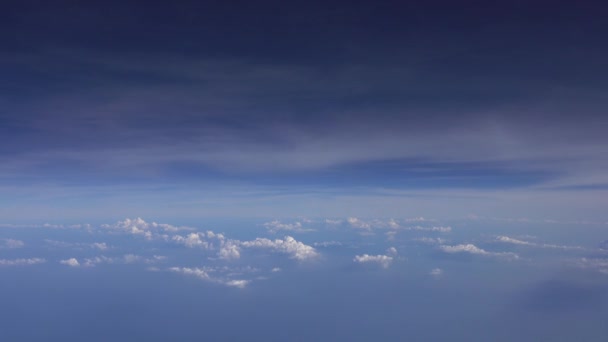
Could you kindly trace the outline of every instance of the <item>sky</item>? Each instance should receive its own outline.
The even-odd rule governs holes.
[[[1,298],[12,303],[0,312],[12,340],[39,340],[48,335],[60,340],[131,340],[138,338],[195,340],[196,320],[185,312],[208,319],[210,339],[249,340],[252,336],[265,340],[443,340],[448,336],[477,340],[599,339],[604,333],[597,318],[606,313],[606,241],[608,184],[608,68],[608,6],[599,2],[545,1],[234,1],[7,1],[0,12],[0,239]],[[34,311],[33,322],[49,327],[20,336],[20,325],[5,322],[23,321]],[[105,329],[82,312],[106,318],[114,329]],[[232,308],[238,311],[232,323],[243,330],[210,329],[227,326]],[[572,320],[574,325],[547,330],[555,320]],[[288,333],[306,324],[319,327],[296,336]],[[134,326],[120,305],[133,306]],[[40,279],[51,284],[48,290],[35,289]],[[260,304],[269,308],[250,322]],[[163,331],[157,322],[175,318]],[[483,330],[473,323],[483,317],[487,323]],[[101,293],[97,299],[88,298],[88,289]],[[345,288],[340,294],[326,285]],[[521,329],[509,332],[509,322]],[[147,332],[134,329],[152,324]]]

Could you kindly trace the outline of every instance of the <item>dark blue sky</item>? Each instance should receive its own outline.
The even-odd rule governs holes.
[[[0,18],[0,203],[6,203],[0,214],[13,219],[31,215],[40,220],[64,217],[84,218],[101,210],[115,218],[153,213],[156,217],[258,215],[268,216],[354,214],[395,216],[404,205],[431,214],[459,217],[472,213],[481,214],[605,219],[599,199],[606,195],[608,105],[605,61],[608,54],[608,7],[598,2],[534,1],[472,2],[435,1],[261,2],[183,1],[178,2],[6,1]],[[163,203],[173,203],[181,213],[166,208]],[[432,197],[438,201],[414,201],[409,199]]]

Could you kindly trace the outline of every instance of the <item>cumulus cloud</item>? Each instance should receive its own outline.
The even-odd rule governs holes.
[[[238,241],[228,240],[226,241],[222,241],[222,244],[219,252],[218,253],[218,257],[221,259],[228,260],[239,259],[240,257],[240,249],[238,243]]]
[[[287,236],[283,239],[278,239],[272,240],[265,238],[257,238],[254,240],[241,242],[241,246],[249,248],[264,248],[290,255],[290,257],[301,261],[315,258],[319,255],[314,247],[305,244],[296,240],[292,236]]]
[[[388,268],[392,262],[393,261],[393,257],[385,255],[372,255],[365,254],[361,255],[356,255],[353,260],[354,262],[361,263],[376,263],[380,265],[384,268]]]
[[[0,266],[12,266],[29,265],[33,265],[37,264],[46,263],[46,259],[40,258],[22,258],[18,259],[0,259]]]
[[[443,245],[439,246],[439,249],[446,253],[466,253],[475,255],[494,256],[503,257],[511,259],[518,259],[519,257],[517,254],[509,252],[490,252],[485,250],[478,247],[473,244],[462,244],[458,245],[451,246],[447,245]]]
[[[167,224],[152,222],[147,222],[140,217],[133,219],[128,218],[122,221],[117,222],[114,224],[105,224],[100,227],[111,230],[124,232],[136,235],[144,236],[147,239],[151,239],[155,236],[161,235],[161,233],[166,233],[175,232],[183,230],[192,230],[192,228],[186,227],[179,227]]]
[[[80,265],[79,261],[75,258],[69,258],[71,259],[61,260],[60,263],[71,267],[76,267],[80,266]]]
[[[63,248],[75,248],[79,249],[88,248],[96,249],[102,251],[108,250],[110,248],[105,242],[83,243],[75,243],[55,240],[45,239],[45,243],[54,247]]]
[[[191,233],[184,237],[180,235],[174,235],[172,238],[173,241],[191,248],[195,247],[199,247],[205,249],[210,249],[211,245],[209,242],[204,240],[206,234],[196,232],[198,233]]]

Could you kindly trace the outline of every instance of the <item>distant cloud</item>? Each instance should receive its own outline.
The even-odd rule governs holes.
[[[0,266],[13,266],[28,265],[32,265],[46,263],[46,259],[42,258],[21,258],[19,259],[0,259]]]
[[[13,239],[7,238],[9,239],[0,239],[0,248],[4,248],[13,249],[22,248],[25,244],[24,242],[20,240]]]
[[[73,267],[77,267],[81,265],[80,264],[79,261],[75,258],[69,258],[71,259],[61,260],[60,263],[62,264]]]
[[[128,218],[122,221],[117,222],[113,224],[105,224],[100,227],[111,230],[124,232],[136,235],[141,235],[148,239],[152,239],[156,235],[160,235],[160,233],[169,233],[184,230],[192,230],[192,228],[186,227],[179,227],[167,224],[152,222],[148,223],[140,217],[133,219]]]
[[[459,245],[450,246],[448,245],[443,245],[439,246],[439,249],[446,253],[465,253],[477,255],[492,256],[504,257],[511,259],[518,259],[519,257],[517,254],[509,252],[490,252],[480,248],[472,244],[461,244]]]
[[[250,282],[249,280],[237,279],[224,280],[219,278],[212,277],[209,273],[209,271],[201,268],[177,267],[170,267],[169,271],[183,274],[196,277],[202,280],[227,286],[232,287],[241,288],[245,288]]]
[[[430,275],[437,278],[442,276],[443,274],[443,270],[440,268],[434,268],[429,272],[429,276]]]
[[[81,266],[89,267],[93,267],[100,264],[130,264],[137,263],[150,264],[154,264],[162,261],[167,258],[163,256],[154,255],[153,257],[149,258],[134,254],[126,254],[120,257],[108,257],[103,255],[90,258],[85,258]]]
[[[384,268],[388,268],[392,262],[393,261],[393,257],[385,255],[372,255],[365,254],[361,255],[356,255],[353,260],[354,262],[361,263],[377,263],[383,267]]]
[[[239,241],[228,240],[226,241],[222,241],[222,243],[219,253],[218,251],[218,256],[220,259],[229,260],[238,259],[240,258],[240,254]]]
[[[544,248],[556,249],[569,250],[584,250],[584,247],[563,245],[550,244],[531,242],[505,236],[497,236],[496,241],[504,243],[526,246]]]
[[[96,249],[102,251],[108,250],[110,247],[104,242],[83,243],[75,242],[68,242],[55,240],[45,239],[45,243],[54,247],[63,248],[71,248],[82,249],[87,248]]]
[[[305,228],[301,221],[296,221],[292,223],[284,223],[277,220],[272,221],[261,224],[271,233],[275,233],[279,231],[285,231],[304,232],[308,232],[315,230],[310,228]]]
[[[384,268],[388,268],[398,254],[397,249],[393,247],[389,247],[386,252],[386,255],[368,255],[370,254],[356,255],[352,261],[359,263],[376,263]]]
[[[426,237],[422,237],[420,238],[416,238],[412,240],[414,241],[421,242],[425,244],[432,244],[430,245],[439,244],[444,244],[448,241],[446,239],[440,238]]]
[[[341,246],[344,244],[338,241],[323,241],[321,242],[317,242],[313,243],[313,246],[316,247],[328,247],[337,246]]]
[[[319,255],[314,247],[305,244],[296,240],[292,236],[287,236],[283,239],[278,239],[272,240],[265,238],[258,238],[254,240],[241,242],[241,246],[249,248],[264,248],[287,254],[292,258],[302,261],[317,258]]]

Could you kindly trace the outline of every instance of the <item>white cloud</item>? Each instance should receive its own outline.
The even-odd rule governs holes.
[[[497,236],[496,241],[504,243],[534,247],[554,249],[571,250],[584,250],[585,247],[550,244],[531,242],[513,238],[506,236]]]
[[[420,242],[427,244],[443,244],[447,242],[447,240],[440,238],[424,237],[420,237],[422,238],[416,238],[412,240]]]
[[[356,255],[353,260],[354,262],[361,263],[377,263],[383,267],[384,268],[388,268],[392,262],[393,261],[393,257],[385,255],[372,255],[365,254],[361,255]]]
[[[444,271],[440,268],[434,268],[429,272],[429,276],[430,275],[434,277],[438,277],[442,276],[443,272]]]
[[[135,219],[127,218],[123,221],[116,222],[115,224],[105,224],[101,226],[103,228],[118,231],[120,231],[136,235],[142,235],[147,239],[151,239],[155,236],[160,235],[160,232],[175,232],[183,230],[192,230],[192,228],[186,227],[179,227],[161,223],[151,222],[149,223],[139,217]]]
[[[509,252],[490,252],[480,248],[472,244],[461,244],[453,246],[443,245],[439,246],[439,249],[447,253],[465,253],[477,255],[494,256],[503,257],[511,259],[518,259],[519,257],[517,254]]]
[[[349,217],[347,220],[348,223],[351,227],[359,229],[367,230],[371,230],[372,227],[371,224],[355,217]]]
[[[324,241],[322,242],[317,242],[313,243],[313,246],[316,247],[327,247],[336,246],[340,246],[344,245],[340,242],[338,241]]]
[[[251,282],[247,280],[229,280],[222,283],[228,286],[240,288],[244,288]]]
[[[246,287],[250,282],[249,280],[237,279],[230,279],[226,280],[212,277],[209,273],[211,270],[199,268],[179,267],[173,267],[169,268],[169,272],[170,271],[187,275],[196,277],[202,280],[210,282],[215,283],[221,284],[226,286],[239,288],[241,289]]]
[[[178,243],[186,246],[191,248],[195,247],[199,247],[205,249],[210,249],[211,245],[209,242],[204,240],[205,234],[196,232],[198,233],[191,233],[184,237],[180,235],[176,235],[172,237],[172,240]]]
[[[147,258],[139,255],[131,254],[126,254],[121,257],[108,257],[103,255],[84,259],[83,266],[88,267],[93,267],[100,264],[129,264],[138,263],[149,264],[153,264],[157,263],[166,259],[166,257],[162,256],[155,255],[151,258]]]
[[[277,267],[275,267],[271,269],[271,272],[276,273],[276,272],[280,272],[281,270],[281,268]]]
[[[576,265],[579,267],[587,269],[593,269],[601,273],[608,274],[608,260],[606,259],[590,258],[582,258],[577,261]]]
[[[69,258],[71,259],[61,260],[60,263],[71,267],[76,267],[80,266],[80,265],[79,261],[75,258]]]
[[[397,249],[394,247],[389,247],[386,252],[388,256],[389,255],[392,256],[396,256],[398,253]]]
[[[304,228],[302,222],[298,221],[291,223],[283,223],[277,220],[274,220],[270,222],[266,222],[262,224],[269,232],[274,233],[281,231],[285,231],[304,232],[315,231],[309,228]]]
[[[20,248],[24,246],[25,245],[23,241],[9,238],[10,239],[1,239],[2,242],[3,240],[3,246],[1,247],[12,249]]]
[[[251,248],[265,248],[290,255],[290,257],[299,260],[307,260],[315,258],[319,255],[313,247],[305,244],[296,240],[292,236],[287,236],[283,239],[278,239],[272,240],[265,238],[257,238],[254,240],[241,242],[241,246]]]
[[[32,265],[44,263],[46,262],[46,259],[40,258],[22,258],[18,259],[0,259],[0,266],[11,266],[28,265]]]
[[[238,241],[228,240],[226,241],[222,241],[222,244],[219,252],[218,253],[218,257],[221,259],[228,260],[239,259],[240,257],[240,249],[238,243]]]
[[[92,247],[103,251],[108,249],[108,247],[106,243],[96,243],[98,242],[90,244]]]

